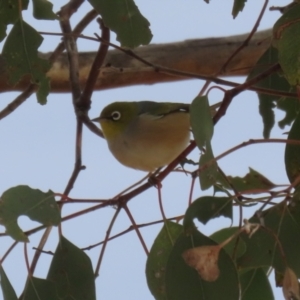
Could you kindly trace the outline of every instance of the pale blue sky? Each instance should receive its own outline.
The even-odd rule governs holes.
[[[70,94],[53,94],[48,97],[48,104],[41,107],[33,96],[13,113],[1,121],[0,138],[2,142],[0,165],[0,193],[13,186],[23,184],[46,191],[50,189],[56,192],[63,192],[72,171],[74,163],[75,118]],[[153,34],[153,43],[161,43],[208,37],[228,36],[248,32],[252,27],[260,11],[263,1],[247,1],[244,11],[233,21],[231,14],[232,1],[212,1],[209,5],[200,0],[164,0],[154,4],[149,1],[138,0],[136,3],[144,15],[150,21]],[[153,299],[146,284],[145,271],[146,256],[135,233],[132,232],[109,243],[104,258],[99,277],[96,282],[98,298],[106,300],[125,299]],[[110,198],[144,176],[143,172],[129,169],[119,164],[108,151],[105,141],[84,128],[83,143],[83,164],[88,168],[81,173],[70,196],[76,198],[90,198],[97,199]],[[258,113],[258,102],[256,94],[247,92],[235,98],[224,119],[216,126],[213,140],[214,154],[218,155],[229,148],[249,139],[262,137],[262,123]],[[202,87],[203,82],[196,80],[116,89],[94,93],[90,117],[96,117],[105,105],[115,100],[145,100],[183,102],[190,103]],[[261,172],[275,183],[287,183],[283,162],[284,145],[250,146],[221,160],[220,165],[229,175],[246,175],[249,166]],[[80,247],[85,247],[102,240],[110,220],[114,212],[114,208],[106,208],[64,223],[63,232],[66,237]],[[170,175],[163,183],[163,200],[167,217],[183,214],[186,208],[191,180],[187,175],[175,173]],[[130,209],[138,224],[161,219],[156,189],[152,188],[130,202]],[[23,253],[23,245],[18,245],[5,262],[4,267],[18,294],[22,291],[26,275]],[[205,225],[198,225],[202,232],[211,233],[223,226],[230,226],[230,220],[218,219]],[[143,228],[142,233],[149,249],[161,226]],[[259,30],[270,28],[280,13],[267,11]],[[38,30],[59,32],[59,26],[54,22],[47,22],[46,27],[42,28],[43,23],[27,18]],[[114,234],[129,227],[130,223],[126,215],[121,213],[113,229]],[[35,275],[39,277],[45,277],[50,259],[43,254]],[[41,46],[41,51],[52,51],[60,38],[46,37],[45,43]],[[0,110],[14,99],[18,93],[1,93]],[[79,50],[85,51],[98,49],[95,42],[79,41]],[[45,249],[54,251],[57,241],[57,230],[55,227]],[[0,256],[12,242],[10,237],[1,238]],[[81,205],[66,205],[63,210],[64,216],[80,209]],[[18,222],[25,229],[33,228],[33,223],[23,216]],[[101,250],[97,247],[87,253],[95,264]],[[212,92],[209,96],[212,103],[220,101],[222,97],[221,92]],[[30,237],[29,249],[38,245],[40,233]],[[202,195],[210,195],[210,192],[201,192],[197,182],[194,194],[194,199]],[[85,33],[91,35],[99,29],[94,21]],[[276,128],[272,131],[272,136],[282,137],[282,132]],[[268,5],[284,5],[290,1],[274,1]],[[276,292],[276,300],[284,299],[279,288]],[[195,150],[191,157],[197,158],[200,152]],[[78,20],[83,14],[79,12],[74,18]],[[85,11],[89,10],[89,4],[85,3]],[[253,211],[244,216],[251,217]],[[234,222],[239,221],[236,215]],[[60,3],[55,10],[59,9]]]

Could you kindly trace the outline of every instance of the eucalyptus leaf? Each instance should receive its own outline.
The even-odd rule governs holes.
[[[33,28],[25,22],[19,19],[14,25],[5,42],[2,54],[5,61],[6,72],[9,76],[9,80],[11,84],[15,84],[25,76],[29,76],[32,83],[36,84],[38,87],[37,97],[40,104],[46,104],[46,98],[50,90],[49,80],[46,76],[46,72],[50,69],[50,65],[48,61],[39,57],[38,54],[38,49],[43,40],[40,34]]]
[[[162,300],[167,299],[166,290],[165,275],[167,263],[171,252],[175,242],[178,237],[183,231],[183,226],[174,222],[166,221],[163,227],[156,238],[151,248],[149,255],[147,259],[146,268],[146,274],[148,286],[151,292],[156,300]]]
[[[54,193],[50,190],[46,193],[39,190],[30,188],[29,186],[20,186],[14,187],[9,189],[2,194],[0,202],[0,224],[4,225],[6,229],[6,233],[16,240],[21,241],[28,241],[27,237],[18,225],[17,220],[19,216],[24,215],[28,216],[31,219],[47,226],[56,225],[60,224],[60,211],[54,197]]]
[[[291,85],[295,86],[300,84],[300,60],[299,62],[300,40],[299,38],[300,34],[300,24],[299,20],[300,10],[300,4],[295,5],[283,14],[275,24],[273,28],[273,46],[278,49],[278,57],[280,65],[284,73],[287,80]]]
[[[80,249],[62,236],[57,247],[46,279],[56,284],[58,299],[65,299],[80,300],[85,299],[94,300],[96,299],[95,290],[95,280],[92,266],[90,258]]]
[[[232,14],[233,18],[237,18],[235,17],[237,16],[240,11],[241,13],[244,8],[245,4],[248,1],[246,0],[234,0],[234,6],[233,4]]]
[[[152,34],[149,28],[150,24],[146,18],[142,15],[133,0],[89,0],[90,4],[98,11],[102,18],[106,26],[116,33],[117,39],[121,44],[122,47],[134,48],[141,45],[145,45],[149,44],[152,38]]]

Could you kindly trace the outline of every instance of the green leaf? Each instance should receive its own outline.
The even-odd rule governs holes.
[[[249,173],[248,173],[243,177],[237,177],[227,176],[228,180],[234,187],[238,192],[246,191],[250,192],[253,191],[253,193],[258,193],[262,191],[260,190],[268,190],[273,188],[277,186],[273,183],[271,181],[255,170],[251,168],[249,168]]]
[[[16,240],[21,241],[28,241],[27,237],[18,225],[17,220],[19,216],[24,215],[35,221],[39,222],[47,226],[58,225],[60,221],[60,212],[57,204],[56,204],[53,192],[49,190],[47,194],[37,189],[31,189],[30,187],[21,185],[7,190],[3,194],[0,201],[0,223],[6,227],[6,233]]]
[[[300,174],[300,145],[292,144],[287,143],[285,149],[285,166],[287,175],[289,179],[290,183],[293,183],[295,180]],[[300,115],[298,115],[292,126],[288,136],[288,140],[296,140],[300,141]]]
[[[234,19],[238,14],[240,11],[241,13],[244,8],[245,4],[248,1],[246,0],[234,0],[234,6],[233,4],[232,15]]]
[[[38,57],[38,47],[42,44],[43,39],[38,32],[24,21],[18,21],[12,29],[4,45],[2,54],[5,61],[6,71],[9,75],[9,80],[12,84],[16,84],[24,75],[29,75],[32,83],[36,84],[38,87],[38,101],[41,105],[46,103],[46,96],[48,95],[50,87],[49,84],[49,80],[46,76],[46,72],[50,69],[50,65],[48,61]]]
[[[190,300],[232,300],[239,299],[239,283],[236,269],[234,264],[230,258],[222,248],[220,251],[218,261],[218,265],[220,272],[217,280],[210,282],[203,280],[199,275],[196,270],[186,264],[182,256],[183,252],[194,247],[212,245],[216,245],[216,243],[207,237],[196,231],[190,236],[186,236],[185,234],[181,234],[176,241],[169,258],[166,271],[166,290],[168,299],[177,300],[187,299]]]
[[[206,146],[205,153],[201,155],[199,163],[200,168],[205,165],[209,162],[214,159],[214,157],[210,142],[212,138],[214,129],[211,113],[207,96],[202,96],[200,97],[196,97],[191,104],[190,109],[190,120],[193,134],[197,145],[202,152],[204,147]],[[213,161],[203,169],[199,173],[200,184],[202,191],[209,188],[216,183],[217,179],[220,179],[217,163]]]
[[[0,266],[1,285],[3,296],[3,300],[18,300],[18,298],[8,278],[7,277],[5,272],[2,266]]]
[[[59,298],[56,292],[56,287],[54,283],[48,280],[43,279],[34,277],[28,277],[26,285],[24,290],[24,294],[22,300],[59,300],[62,298]]]
[[[300,4],[292,6],[285,14],[283,14],[275,24],[273,28],[273,46],[278,49],[278,57],[281,68],[285,74],[286,78],[291,85],[296,85],[300,84],[300,62],[299,58],[300,46],[299,40],[300,32],[300,24],[299,20],[300,10]]]
[[[58,19],[57,15],[53,12],[53,4],[47,0],[32,0],[33,4],[33,16],[37,19],[49,20],[53,20]]]
[[[274,300],[274,297],[270,283],[266,274],[261,268],[257,268],[257,269],[250,270],[246,272],[241,272],[240,277],[239,275],[242,291],[242,295],[241,299],[244,300]]]
[[[296,117],[299,110],[299,101],[295,98],[283,97],[258,93],[259,103],[259,111],[263,121],[264,126],[263,135],[265,138],[269,138],[271,130],[275,124],[274,109],[275,107],[285,112],[284,118],[278,122],[279,127],[283,129],[286,125],[290,125],[291,123]],[[273,73],[266,78],[258,82],[255,86],[258,87],[274,90],[275,91],[292,92],[296,93],[296,89],[291,87],[283,75],[278,72]],[[278,52],[275,47],[270,46],[258,61],[256,65],[251,72],[247,78],[250,79],[261,73],[266,70],[272,65],[278,62]]]
[[[202,152],[202,148],[206,146],[211,140],[213,135],[214,127],[208,100],[207,96],[202,96],[200,97],[196,97],[191,104],[190,111],[190,120],[193,134],[198,147]]]
[[[149,254],[146,265],[146,274],[148,286],[151,292],[156,300],[162,300],[167,299],[165,287],[165,275],[167,263],[169,256],[175,242],[178,237],[183,231],[183,226],[173,222],[167,221],[156,238]]]
[[[152,38],[152,34],[149,28],[150,24],[147,19],[143,17],[138,8],[135,4],[133,0],[89,0],[90,4],[96,9],[101,16],[106,26],[108,27],[117,34],[117,39],[121,44],[122,47],[134,48],[141,45],[145,45],[149,44]]]
[[[224,181],[223,176],[219,173],[218,166],[215,160],[214,161],[214,157],[210,142],[208,140],[205,153],[202,154],[199,161],[199,168],[200,166],[199,174],[200,186],[202,190],[205,190],[209,188],[219,182],[225,186],[226,187],[228,186],[227,182]],[[203,169],[201,168],[205,165]]]
[[[63,237],[62,236],[55,252],[48,274],[47,279],[55,283],[57,288],[57,293],[60,299],[66,299],[79,300],[86,299],[91,300],[96,299],[94,277],[92,265],[89,257],[80,249]]]
[[[187,232],[194,230],[195,226],[193,222],[194,218],[196,218],[205,225],[209,220],[222,216],[232,219],[232,200],[228,197],[219,197],[205,196],[199,198],[192,203],[188,208],[185,214],[183,223],[184,229]]]
[[[300,276],[300,262],[299,258],[300,248],[300,243],[294,242],[299,239],[300,233],[300,202],[295,202],[290,205],[286,205],[286,201],[262,212],[260,212],[259,217],[255,216],[250,219],[249,222],[259,224],[263,221],[264,227],[259,229],[249,238],[245,233],[241,234],[241,237],[246,244],[246,252],[237,261],[237,265],[241,268],[273,267],[279,272],[284,273],[286,266],[286,261],[288,266],[293,266],[293,269],[299,278]],[[281,252],[278,243],[279,241],[283,251],[283,253]]]
[[[0,7],[0,42],[5,38],[6,34],[7,25],[10,24],[14,24],[20,17],[21,13],[19,13],[23,10],[26,10],[28,6],[28,0],[15,1],[7,0],[1,0]],[[21,4],[21,8],[19,8],[19,3]]]
[[[223,248],[228,254],[231,257],[237,258],[244,254],[246,250],[246,245],[242,239],[238,236],[237,236],[228,243]],[[212,239],[216,242],[220,244],[230,237],[237,233],[239,229],[238,227],[232,227],[230,228],[224,228],[212,234],[210,237]]]

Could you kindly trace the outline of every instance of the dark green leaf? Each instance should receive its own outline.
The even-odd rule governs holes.
[[[29,277],[27,281],[22,299],[23,300],[59,300],[62,298],[59,298],[56,292],[56,288],[54,283],[50,281],[47,280],[34,277]]]
[[[216,162],[212,161],[214,157],[210,142],[212,138],[214,129],[212,117],[207,96],[203,96],[199,97],[196,97],[191,104],[190,111],[190,120],[193,134],[198,147],[202,151],[204,150],[203,147],[206,147],[205,152],[201,155],[199,163],[200,169],[199,176],[201,189],[204,190],[209,188],[216,183],[216,182],[220,177],[218,171],[218,167]],[[206,165],[202,170],[201,167],[205,165]],[[208,164],[206,163],[211,162]]]
[[[17,220],[19,216],[24,215],[35,221],[39,222],[47,226],[54,225],[58,225],[60,221],[60,212],[55,200],[53,192],[49,190],[47,194],[37,189],[32,189],[27,186],[16,186],[18,187],[11,188],[3,193],[0,203],[0,223],[6,227],[6,233],[18,241],[28,241],[27,237],[18,225]]]
[[[278,50],[278,57],[280,65],[288,81],[292,85],[300,85],[300,63],[299,58],[300,44],[299,40],[300,32],[300,24],[299,20],[300,10],[300,5],[294,5],[284,14],[283,14],[275,24],[273,28],[273,44]]]
[[[283,97],[264,94],[262,93],[258,93],[259,101],[259,111],[262,117],[263,122],[264,126],[263,135],[265,138],[269,138],[271,129],[273,128],[275,122],[274,111],[275,107],[285,112],[285,116],[282,120],[278,122],[280,128],[284,128],[286,125],[290,125],[295,118],[299,110],[299,103],[298,99],[294,98]],[[273,73],[264,79],[259,81],[255,86],[273,90],[276,91],[292,92],[296,92],[296,89],[291,87],[283,75],[277,72]],[[266,70],[271,66],[278,62],[278,52],[275,47],[270,46],[258,61],[256,65],[251,72],[248,77],[249,79],[252,78]]]
[[[241,299],[244,300],[274,300],[274,297],[270,283],[266,274],[261,268],[257,268],[257,269],[250,270],[246,272],[241,272],[240,277],[239,275],[242,291],[242,295]]]
[[[82,299],[91,300],[96,299],[95,292],[95,285],[92,265],[89,257],[80,249],[63,237],[62,236],[55,252],[48,274],[47,279],[55,283],[57,288],[57,293],[60,299],[84,300]]]
[[[249,168],[249,173],[247,174],[243,177],[233,177],[229,176],[227,177],[229,182],[233,185],[236,190],[240,192],[244,191],[256,193],[261,192],[261,190],[268,190],[273,188],[277,186],[273,183],[271,181],[255,170],[251,168]]]
[[[9,80],[12,84],[16,84],[23,76],[28,75],[30,76],[32,82],[38,86],[38,93],[37,93],[39,104],[46,104],[46,97],[49,92],[49,80],[45,74],[50,69],[50,65],[48,61],[38,57],[38,47],[42,44],[43,39],[38,32],[24,21],[17,21],[6,40],[4,45],[2,54],[5,61],[6,71],[9,75]]]
[[[28,5],[28,0],[15,1],[7,0],[1,0],[0,5],[0,42],[5,38],[6,34],[6,29],[8,24],[13,24],[19,19],[20,15],[19,11],[22,10],[26,10]],[[19,8],[19,4],[21,4],[21,8]]]
[[[166,295],[165,284],[165,274],[167,262],[171,251],[175,242],[178,237],[183,231],[183,226],[173,222],[167,221],[156,238],[150,252],[147,260],[146,269],[146,274],[148,286],[151,292],[156,300],[160,300],[167,299]]]
[[[293,266],[293,269],[299,278],[300,276],[300,262],[299,258],[300,248],[300,243],[294,242],[299,239],[300,233],[300,202],[295,202],[288,206],[284,202],[275,206],[260,213],[260,217],[259,219],[255,216],[248,220],[252,223],[258,223],[263,222],[266,229],[260,228],[249,238],[247,235],[243,234],[241,236],[246,244],[246,250],[245,254],[238,258],[238,266],[244,268],[270,267],[272,266],[279,272],[283,273],[286,267],[285,258],[288,266]],[[278,240],[284,252],[282,253],[278,244]]]
[[[232,200],[228,197],[219,197],[205,196],[199,198],[192,203],[188,208],[185,214],[183,223],[185,231],[189,232],[195,228],[193,221],[196,218],[205,225],[209,220],[222,216],[232,219]]]
[[[218,166],[214,158],[210,142],[207,142],[206,151],[201,156],[199,162],[199,168],[200,166],[199,174],[200,186],[202,190],[205,190],[209,188],[219,182],[225,186],[227,186],[227,184],[223,179],[222,175],[219,173]]]
[[[152,38],[152,34],[149,28],[150,24],[147,19],[143,17],[138,8],[135,4],[133,0],[89,0],[92,6],[98,11],[102,18],[106,26],[108,27],[117,34],[117,39],[123,47],[134,48],[140,45],[145,45],[149,44]]]
[[[33,4],[33,16],[37,19],[49,20],[53,20],[58,19],[58,18],[51,8],[53,8],[53,4],[47,0],[32,0]]]
[[[286,172],[290,182],[293,183],[296,178],[300,175],[300,145],[292,144],[287,143],[285,149],[285,164]],[[300,143],[300,115],[298,115],[292,126],[288,136],[288,140],[298,140]]]
[[[6,275],[2,266],[0,266],[1,285],[1,287],[3,295],[3,299],[6,300],[18,300],[18,298],[9,280]]]
[[[247,0],[234,0],[234,6],[233,4],[232,15],[234,19],[238,14],[240,11],[241,13],[243,9]]]
[[[244,254],[246,250],[246,246],[243,240],[238,236],[237,236],[228,243],[223,248],[228,254],[231,257],[237,258]],[[233,227],[229,228],[225,228],[218,231],[213,234],[209,237],[219,244],[223,242],[227,239],[235,234],[236,234],[239,229],[238,227]]]
[[[193,134],[198,147],[202,151],[203,147],[207,146],[207,144],[211,141],[213,134],[214,127],[213,124],[211,113],[207,96],[202,96],[200,97],[196,97],[191,104],[190,111],[190,120]]]
[[[234,263],[232,261],[222,248],[219,254],[218,265],[220,272],[219,277],[213,282],[202,280],[197,271],[186,264],[182,256],[183,252],[194,247],[212,245],[216,245],[216,243],[207,237],[196,231],[190,236],[186,236],[185,234],[181,234],[176,241],[169,258],[166,271],[166,288],[168,299],[177,300],[181,300],[185,299],[192,300],[232,300],[239,299],[239,285],[237,273]]]

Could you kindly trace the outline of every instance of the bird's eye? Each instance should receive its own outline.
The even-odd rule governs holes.
[[[112,111],[111,118],[115,121],[116,121],[120,119],[121,117],[121,113],[118,111],[114,111],[113,113]]]

